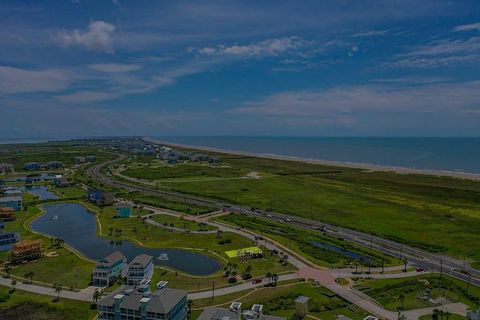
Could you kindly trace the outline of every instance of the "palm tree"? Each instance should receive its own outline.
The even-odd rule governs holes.
[[[63,289],[61,284],[59,283],[53,283],[53,287],[54,289],[57,294],[57,301],[61,300],[60,299],[60,293],[62,290]]]
[[[102,292],[97,289],[96,288],[93,294],[93,302],[96,304],[101,297],[102,296]]]
[[[223,231],[219,229],[217,231],[217,238],[222,238],[223,236]]]
[[[404,259],[403,263],[404,261],[404,270],[402,271],[407,272],[407,268],[408,260],[406,259]]]
[[[27,285],[29,282],[29,280],[30,272],[28,272],[24,274],[25,282]]]
[[[192,314],[192,308],[193,302],[192,300],[188,300],[187,303],[187,319],[190,319]]]
[[[109,230],[109,236],[112,236],[113,234],[113,232],[114,228],[112,227],[110,227]]]
[[[279,278],[279,275],[277,274],[273,274],[272,276],[274,283],[275,287],[277,284],[277,282]]]
[[[35,273],[32,271],[30,271],[29,274],[30,279],[30,283],[33,283],[33,277]]]
[[[12,279],[11,282],[12,288],[13,286],[13,291],[15,291],[16,287],[15,289],[17,282],[15,279]]]
[[[402,292],[402,294],[400,294],[399,298],[401,302],[401,308],[403,311],[404,307],[404,302],[405,296]]]
[[[7,275],[7,277],[10,277],[11,267],[8,263],[5,268],[5,271]]]
[[[271,272],[267,272],[265,276],[268,280],[268,284],[270,284],[272,276],[272,273]]]

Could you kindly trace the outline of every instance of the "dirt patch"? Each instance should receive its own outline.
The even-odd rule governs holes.
[[[260,174],[258,172],[252,171],[254,172],[249,172],[246,176],[249,178],[256,179],[260,179],[262,178]]]

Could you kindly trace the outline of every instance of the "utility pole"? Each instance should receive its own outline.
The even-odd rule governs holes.
[[[471,275],[469,271],[468,276],[468,281],[466,290],[467,296],[468,294],[468,293],[471,281]]]
[[[212,282],[212,302],[214,300],[215,292],[215,282]]]
[[[440,268],[441,278],[443,278],[443,258],[440,258]]]

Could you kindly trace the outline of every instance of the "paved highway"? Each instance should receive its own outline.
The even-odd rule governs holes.
[[[450,257],[432,253],[373,235],[320,222],[289,215],[258,210],[252,211],[250,207],[246,207],[180,193],[176,192],[162,191],[143,186],[135,185],[113,179],[112,178],[100,173],[102,168],[123,160],[127,158],[125,155],[120,155],[117,159],[92,167],[88,170],[88,174],[93,178],[105,184],[132,191],[142,192],[146,194],[164,197],[170,199],[187,203],[205,206],[218,209],[224,209],[232,212],[269,219],[291,224],[298,227],[319,232],[324,232],[328,234],[390,255],[402,259],[406,259],[408,263],[417,267],[444,273],[459,279],[475,284],[480,285],[480,271],[471,267],[467,264],[460,260]]]

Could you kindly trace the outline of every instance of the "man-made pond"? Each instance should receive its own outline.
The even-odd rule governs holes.
[[[59,197],[54,193],[50,191],[49,191],[47,186],[39,185],[41,186],[24,186],[20,187],[21,190],[26,191],[26,192],[35,196],[38,196],[40,200],[58,199]]]
[[[62,238],[69,245],[91,259],[97,261],[117,250],[126,256],[129,262],[137,255],[144,253],[153,256],[156,265],[166,266],[174,268],[193,275],[207,275],[216,272],[221,268],[221,264],[215,259],[206,255],[191,252],[179,249],[158,249],[141,247],[127,240],[123,240],[119,243],[97,236],[96,231],[96,217],[79,204],[60,204],[56,205],[44,205],[44,214],[32,222],[31,226],[33,230],[55,237]],[[106,225],[102,228],[108,228]]]
[[[366,262],[370,261],[369,260],[369,257],[360,254],[355,252],[344,249],[340,247],[337,247],[333,245],[318,241],[312,241],[312,244],[318,247],[326,249],[335,252],[339,253],[346,257],[351,258],[355,260],[362,260]]]
[[[58,175],[55,173],[44,172],[42,173],[27,176],[23,175],[24,176],[17,176],[11,177],[4,179],[4,181],[9,182],[19,182],[28,181],[26,180],[30,179],[33,181],[47,181],[52,180]]]

